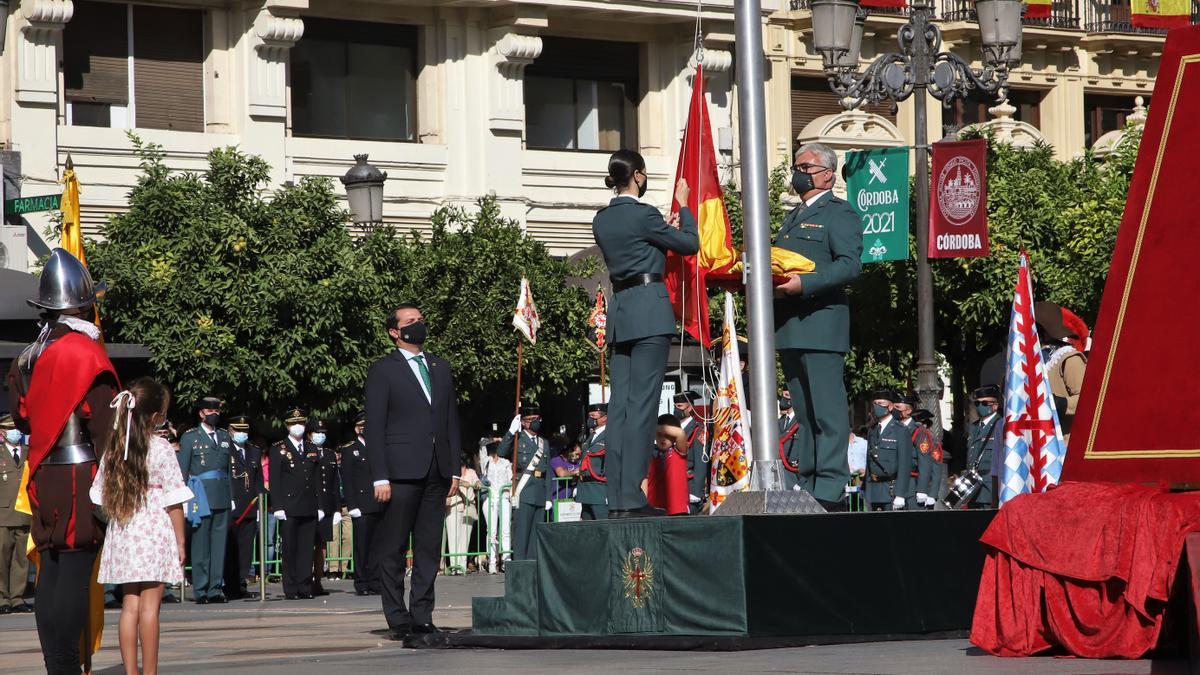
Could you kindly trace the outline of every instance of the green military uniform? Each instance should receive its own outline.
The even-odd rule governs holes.
[[[798,456],[803,458],[805,469],[798,474],[799,484],[823,502],[841,501],[849,478],[846,455],[849,424],[843,375],[845,354],[849,348],[849,309],[845,286],[857,279],[861,270],[862,232],[859,214],[846,202],[828,192],[817,197],[811,205],[799,206],[788,214],[775,241],[776,246],[801,254],[815,263],[815,272],[801,276],[802,288],[799,294],[775,300],[776,345],[789,392],[801,426],[797,434]]]
[[[600,426],[593,430],[584,440],[584,455],[581,466],[580,479],[577,489],[575,500],[582,505],[582,519],[587,520],[606,519],[608,514],[607,497],[607,488],[605,472],[606,442],[606,434],[607,426]]]
[[[233,496],[229,471],[232,440],[228,432],[222,429],[209,430],[201,425],[184,432],[180,439],[180,448],[177,454],[183,478],[195,492],[200,485],[212,515],[196,519],[194,514],[184,514],[192,521],[190,556],[194,592],[197,603],[225,601],[223,586],[225,555]],[[197,409],[219,407],[214,402],[202,400]],[[196,508],[198,500],[193,498],[188,508]]]
[[[915,488],[916,493],[932,500],[937,499],[941,478],[941,470],[940,453],[937,449],[932,432],[914,415],[911,419],[912,439],[916,463],[917,477]],[[926,503],[919,506],[928,507]]]
[[[783,486],[785,490],[792,490],[797,486],[802,486],[799,476],[803,474],[812,474],[812,457],[803,455],[800,451],[801,445],[798,441],[799,431],[799,423],[796,417],[794,408],[790,408],[778,419],[779,454],[784,463]]]
[[[865,496],[871,510],[916,509],[915,484],[911,475],[914,464],[914,450],[912,444],[912,431],[891,412],[870,428],[868,439]],[[898,401],[900,397],[880,392],[871,398]],[[895,498],[904,498],[904,504],[898,508],[894,504]]]
[[[983,479],[982,488],[971,502],[971,508],[989,508],[993,506],[993,495],[991,470],[997,434],[1003,428],[999,423],[1001,415],[994,413],[988,417],[977,421],[969,425],[966,467],[975,469]]]
[[[551,495],[553,482],[550,466],[552,455],[547,440],[523,429],[518,432],[519,438],[515,463],[517,478],[512,491],[517,498],[513,504],[514,544],[512,559],[517,560],[536,559],[536,553],[533,538],[533,529],[536,523],[545,521],[545,506]],[[510,431],[501,439],[498,456],[511,458],[514,444],[513,435]],[[525,412],[531,408],[525,408],[523,414],[536,414],[536,412]]]
[[[627,194],[612,199],[609,205],[598,212],[593,221],[593,235],[603,254],[613,286],[607,317],[608,338],[615,347],[610,368],[612,394],[609,404],[609,430],[607,448],[608,503],[614,517],[646,506],[647,500],[640,486],[648,471],[653,444],[658,403],[665,375],[669,339],[676,329],[674,314],[663,279],[668,249],[683,255],[693,255],[699,250],[699,242],[696,222],[688,207],[680,210],[681,229],[677,230],[668,225],[656,208]]]

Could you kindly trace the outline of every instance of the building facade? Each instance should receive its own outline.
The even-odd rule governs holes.
[[[6,197],[54,194],[69,154],[81,179],[84,232],[93,237],[110,214],[122,212],[139,172],[129,133],[161,146],[171,169],[201,171],[210,149],[232,145],[261,156],[272,166],[275,185],[307,176],[340,177],[361,152],[386,173],[384,220],[404,229],[424,229],[433,210],[494,193],[505,215],[516,218],[555,254],[569,255],[591,244],[590,220],[611,194],[603,185],[607,154],[620,147],[637,147],[647,158],[652,201],[668,205],[695,63],[702,59],[719,159],[730,178],[736,165],[733,0],[676,0],[314,0],[123,2],[100,0],[11,0],[0,70],[0,138],[5,144]],[[1024,61],[1013,77],[1007,106],[976,98],[946,110],[930,105],[929,137],[941,138],[943,123],[967,124],[1000,120],[1020,143],[1044,138],[1069,158],[1124,122],[1139,95],[1148,100],[1164,36],[1133,30],[1119,1],[1067,0],[1055,4],[1054,18],[1025,26]],[[912,102],[842,113],[811,50],[811,18],[805,0],[764,0],[768,148],[773,162],[785,162],[798,141],[823,140],[842,148],[905,143],[912,135]],[[49,213],[31,213],[3,225],[4,265],[22,270],[52,245]],[[969,60],[978,60],[977,29],[961,0],[940,0],[946,46]],[[902,14],[872,14],[863,47],[864,61],[893,46]]]

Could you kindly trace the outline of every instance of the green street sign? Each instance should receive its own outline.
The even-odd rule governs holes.
[[[848,172],[848,200],[861,216],[863,227],[863,250],[860,260],[864,263],[907,259],[910,197],[908,174],[909,147],[897,147],[847,152],[845,161]]]
[[[60,209],[61,203],[61,194],[52,194],[5,200],[4,205],[4,213],[18,215],[35,212],[54,210]]]

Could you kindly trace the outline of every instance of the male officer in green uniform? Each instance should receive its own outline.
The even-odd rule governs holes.
[[[910,476],[913,465],[913,450],[910,430],[899,421],[892,411],[896,403],[903,399],[898,393],[890,391],[877,391],[872,394],[872,411],[876,421],[868,435],[866,498],[872,511],[901,510],[915,507],[915,486]]]
[[[993,485],[992,468],[993,454],[997,440],[1003,433],[1003,427],[998,410],[1001,393],[997,385],[986,385],[975,390],[972,395],[978,419],[969,426],[966,469],[974,468],[983,479],[982,488],[970,503],[970,508],[991,508],[993,504]]]
[[[224,585],[227,598],[241,598],[247,596],[247,580],[254,551],[254,541],[259,529],[258,507],[265,490],[263,483],[261,449],[249,442],[250,418],[244,414],[228,418],[228,427],[233,443],[230,454],[230,466],[233,509],[230,515],[224,573]]]
[[[799,434],[799,424],[788,392],[784,390],[780,395],[778,401],[780,412],[778,423],[779,451],[780,458],[784,463],[783,486],[785,490],[793,490],[801,486],[798,476],[801,474],[801,467],[807,459],[811,465],[811,457],[803,457],[799,451],[800,447],[797,438]],[[812,469],[809,465],[803,473],[811,473]]]
[[[507,458],[513,455],[514,436],[518,436],[515,466],[517,476],[512,495],[514,541],[513,560],[535,559],[536,553],[533,537],[534,523],[545,521],[545,515],[550,506],[551,480],[550,462],[552,458],[548,442],[539,435],[541,420],[539,407],[532,405],[521,406],[520,412],[501,441],[498,455]]]
[[[232,440],[228,432],[217,427],[220,416],[221,401],[214,396],[200,398],[195,407],[200,424],[185,432],[180,439],[180,448],[177,455],[183,477],[195,494],[198,487],[203,493],[204,499],[195,498],[190,502],[191,510],[185,516],[192,522],[191,543],[192,582],[196,604],[225,603],[226,598],[222,590],[228,525],[233,501],[229,469]],[[195,511],[205,500],[210,514]]]
[[[580,481],[577,488],[575,500],[582,505],[581,520],[597,520],[606,519],[608,514],[606,477],[604,472],[606,451],[607,404],[597,403],[588,406],[587,429],[580,440],[584,450],[580,471]]]
[[[792,186],[805,203],[788,213],[774,245],[803,255],[815,263],[815,271],[802,277],[795,275],[775,289],[776,346],[800,427],[796,436],[803,468],[797,475],[801,487],[813,494],[827,510],[845,510],[844,490],[849,478],[846,453],[849,424],[843,375],[845,354],[849,349],[849,309],[845,287],[857,278],[861,270],[862,227],[858,213],[846,202],[831,193],[838,161],[833,151],[821,144],[802,145],[795,156]]]
[[[673,399],[677,417],[687,441],[687,470],[689,501],[689,513],[698,513],[701,505],[707,500],[708,495],[707,488],[709,465],[705,455],[708,440],[707,425],[695,409],[695,404],[702,397],[694,391],[688,390],[675,395]]]

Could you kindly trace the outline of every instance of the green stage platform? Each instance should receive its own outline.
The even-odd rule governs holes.
[[[474,598],[471,643],[502,647],[507,636],[516,648],[529,642],[520,637],[646,636],[655,637],[800,638],[810,643],[954,634],[969,630],[984,554],[978,541],[995,511],[910,512],[655,518],[539,524],[536,529],[537,560],[509,563],[504,597]]]

